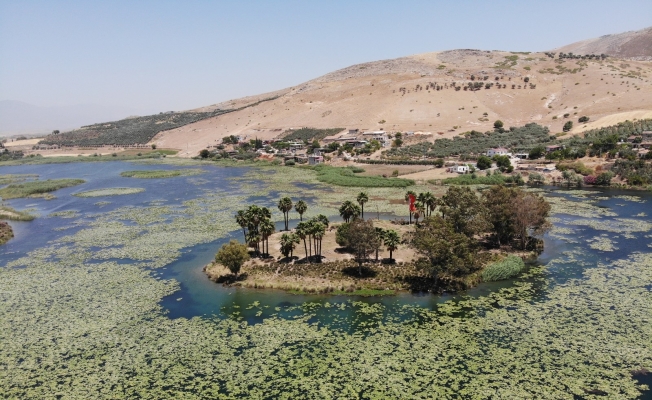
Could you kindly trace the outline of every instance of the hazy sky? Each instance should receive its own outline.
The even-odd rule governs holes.
[[[312,1],[63,1],[0,0],[0,100],[18,100],[42,106],[56,106],[88,103],[129,107],[141,114],[169,110],[187,109],[291,86],[352,64],[425,52],[459,48],[497,49],[519,51],[547,50],[576,41],[606,34],[639,29],[652,25],[652,0],[478,1],[381,1]]]

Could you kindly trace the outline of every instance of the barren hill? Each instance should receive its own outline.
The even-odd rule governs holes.
[[[274,137],[288,129],[304,127],[325,128],[342,127],[369,130],[414,131],[433,132],[432,137],[451,136],[470,130],[489,130],[495,120],[500,119],[509,127],[535,122],[549,127],[552,132],[561,132],[565,114],[575,121],[582,115],[588,116],[593,127],[631,119],[652,117],[652,89],[649,79],[652,72],[652,63],[644,61],[623,61],[615,58],[571,59],[552,58],[544,53],[515,53],[499,51],[453,50],[361,64],[342,69],[276,94],[279,98],[241,110],[161,133],[152,140],[156,145],[183,149],[182,155],[189,156],[231,134],[265,139]],[[576,133],[584,128],[576,123]]]
[[[501,119],[507,128],[533,122],[549,127],[552,133],[561,132],[564,122],[569,119],[575,122],[573,133],[603,125],[608,125],[629,119],[652,118],[652,61],[626,60],[614,57],[559,58],[559,53],[523,53],[464,49],[422,54],[355,65],[325,75],[299,85],[278,91],[208,106],[191,112],[209,113],[218,110],[229,110],[222,114],[158,133],[149,142],[163,148],[181,149],[180,156],[195,156],[202,149],[215,144],[228,135],[241,135],[251,138],[270,139],[289,129],[304,127],[323,128],[358,128],[364,130],[413,131],[431,132],[430,138],[454,136],[469,130],[490,131],[495,120]],[[579,116],[589,116],[589,125],[576,123]]]
[[[640,30],[608,35],[573,43],[555,50],[561,52],[579,54],[605,54],[615,57],[642,60],[652,60],[652,27]]]

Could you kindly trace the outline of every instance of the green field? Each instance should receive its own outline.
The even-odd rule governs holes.
[[[371,176],[357,176],[351,168],[341,168],[331,167],[323,165],[310,167],[317,172],[317,180],[324,183],[340,186],[357,187],[385,187],[402,188],[415,185],[414,180],[395,178],[387,178]]]

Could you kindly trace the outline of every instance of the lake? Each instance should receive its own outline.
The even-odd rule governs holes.
[[[9,397],[41,397],[57,391],[67,397],[116,393],[123,397],[211,397],[333,397],[464,397],[463,393],[484,393],[483,397],[521,397],[536,393],[541,398],[591,398],[589,390],[598,389],[622,398],[638,398],[641,393],[630,373],[633,369],[652,368],[651,230],[651,193],[605,189],[566,190],[558,188],[541,189],[553,204],[553,228],[545,237],[545,250],[527,273],[514,280],[484,284],[459,295],[402,294],[376,298],[318,295],[295,295],[279,291],[223,287],[208,280],[202,270],[224,242],[243,235],[233,219],[235,211],[252,203],[271,208],[279,230],[282,221],[275,205],[281,194],[308,201],[310,214],[323,213],[337,221],[333,198],[322,199],[323,187],[288,173],[283,186],[268,177],[286,172],[263,171],[252,175],[250,168],[226,168],[203,164],[188,166],[115,162],[0,167],[0,174],[38,174],[40,179],[81,178],[87,183],[54,192],[56,199],[14,199],[6,204],[40,215],[32,222],[11,222],[16,237],[0,248],[1,338],[8,346],[0,352],[0,382],[10,382]],[[161,179],[139,179],[120,177],[127,170],[202,168],[202,174]],[[137,194],[77,198],[76,193],[115,187],[144,188]],[[648,390],[639,398],[652,398]]]

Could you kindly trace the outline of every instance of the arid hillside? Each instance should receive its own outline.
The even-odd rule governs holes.
[[[570,134],[627,120],[652,118],[652,60],[606,56],[611,53],[631,56],[649,48],[651,29],[605,37],[570,45],[553,52],[538,53],[476,50],[465,49],[422,54],[355,65],[333,72],[299,85],[278,91],[225,102],[185,112],[200,120],[170,128],[159,125],[147,128],[151,135],[138,143],[179,150],[182,157],[196,156],[200,150],[218,143],[227,135],[240,135],[249,138],[271,139],[290,129],[303,127],[432,132],[424,138],[451,137],[470,130],[486,131],[491,129],[495,120],[503,120],[505,127],[519,126],[532,122],[549,127],[552,133],[560,133],[566,120],[574,121],[574,127]],[[84,134],[92,138],[98,135],[94,132],[81,130],[60,135],[59,140]],[[107,133],[122,122],[104,124]],[[588,123],[578,124],[578,117],[589,117]],[[158,121],[159,115],[140,119]]]
[[[580,54],[606,54],[613,57],[626,58],[640,60],[652,60],[652,26],[641,30],[626,32],[618,34],[607,35],[570,44],[555,50],[557,52]]]
[[[160,133],[151,141],[161,147],[182,149],[181,156],[195,156],[198,151],[228,135],[240,135],[265,139],[272,138],[288,129],[303,127],[327,128],[340,127],[368,130],[413,131],[433,132],[432,137],[449,137],[472,129],[483,131],[491,129],[494,121],[500,119],[508,126],[518,126],[532,121],[547,126],[554,132],[561,132],[565,119],[575,120],[574,134],[586,128],[576,120],[581,116],[588,116],[592,128],[631,119],[652,117],[652,63],[644,61],[624,61],[616,58],[560,59],[550,53],[515,53],[498,51],[454,50],[355,65],[274,94],[279,98],[247,108]],[[233,105],[222,103],[214,108],[240,107],[243,102],[237,101]],[[253,102],[271,96],[265,94],[247,100]]]

